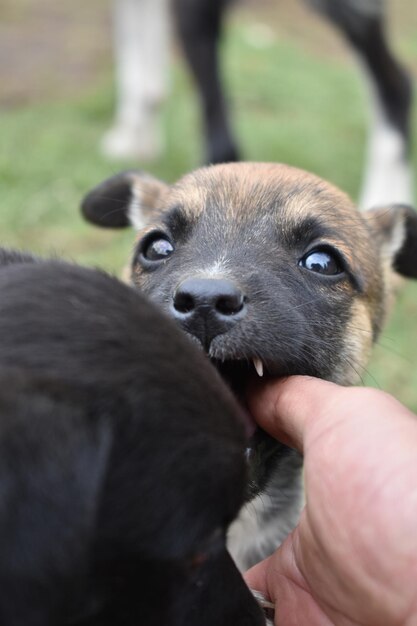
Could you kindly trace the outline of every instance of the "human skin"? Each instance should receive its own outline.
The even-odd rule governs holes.
[[[273,555],[247,572],[245,578],[250,587],[260,591],[276,604],[275,625],[283,626],[417,626],[417,417],[392,397],[376,389],[340,387],[332,383],[312,378],[296,376],[278,381],[268,381],[251,390],[248,400],[250,411],[259,425],[276,438],[296,448],[304,455],[306,504],[297,527]]]

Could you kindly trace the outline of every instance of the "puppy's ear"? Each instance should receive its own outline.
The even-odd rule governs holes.
[[[132,226],[136,229],[142,228],[150,218],[160,198],[168,190],[168,185],[146,173],[138,171],[126,171],[107,179],[89,192],[82,201],[81,210],[85,218],[90,222],[102,227],[117,228]]]
[[[391,206],[378,208],[367,211],[361,215],[366,218],[371,229],[374,232],[382,252],[383,258],[388,260],[394,270],[403,276],[410,278],[417,278],[417,212],[409,206],[403,205],[393,205]]]

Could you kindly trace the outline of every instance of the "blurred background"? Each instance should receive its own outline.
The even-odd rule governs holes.
[[[99,266],[119,275],[132,247],[133,233],[94,229],[82,221],[78,207],[83,194],[98,182],[119,170],[138,166],[170,182],[203,163],[204,148],[196,93],[175,41],[170,62],[170,93],[161,110],[165,149],[162,157],[150,164],[137,161],[113,162],[101,156],[98,145],[106,129],[110,126],[114,107],[114,80],[111,31],[111,8],[108,0],[0,0],[0,220],[1,244],[30,250],[46,255],[53,253],[89,265]],[[312,13],[300,2],[280,0],[245,0],[230,10],[222,45],[223,74],[232,107],[234,127],[246,160],[280,161],[302,167],[328,179],[356,198],[359,190],[364,157],[368,108],[361,77],[344,42],[328,24]],[[363,382],[388,390],[417,412],[417,284],[409,283],[402,289],[390,323],[383,334],[367,372],[362,373]],[[417,77],[417,3],[413,0],[392,0],[388,3],[390,37],[401,61]],[[416,147],[412,159],[417,166]],[[415,122],[417,104],[413,112]]]

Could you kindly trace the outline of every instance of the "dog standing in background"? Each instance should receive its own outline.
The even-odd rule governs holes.
[[[82,205],[85,218],[98,225],[110,227],[134,226],[138,232],[131,268],[131,281],[174,318],[187,335],[202,348],[242,403],[247,387],[259,376],[311,375],[346,385],[357,383],[384,324],[391,305],[398,275],[417,278],[417,213],[403,205],[389,205],[360,214],[345,194],[312,174],[280,164],[232,163],[196,170],[171,186],[141,172],[124,172],[104,182],[87,195]],[[240,568],[245,569],[272,553],[297,522],[302,504],[302,463],[299,456],[258,429],[252,438],[247,452],[251,469],[250,500],[229,532],[228,547]]]
[[[74,626],[264,626],[263,614],[226,551],[225,539],[227,528],[244,501],[246,474],[244,421],[233,398],[206,359],[183,337],[176,327],[139,293],[101,272],[56,261],[45,261],[23,254],[0,249],[0,622],[2,626]]]
[[[348,43],[358,59],[370,90],[371,116],[366,165],[360,203],[366,209],[387,202],[413,203],[412,173],[409,161],[412,88],[410,78],[392,52],[385,31],[385,0],[305,0],[309,5],[330,21]],[[166,82],[169,36],[169,0],[114,0],[114,34],[116,62],[117,103],[115,124],[103,140],[103,150],[112,157],[138,157],[144,159],[153,158],[160,150],[160,136],[158,108],[166,90]],[[207,151],[207,163],[219,163],[239,160],[239,150],[231,128],[219,70],[218,50],[224,13],[231,0],[173,0],[173,16],[188,65],[192,71],[201,101]]]

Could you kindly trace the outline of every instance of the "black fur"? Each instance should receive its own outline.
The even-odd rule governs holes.
[[[132,199],[132,190],[121,181],[117,174],[115,176],[103,182],[100,190],[102,201],[102,212],[103,214],[100,226],[114,228],[122,228],[129,225],[129,219],[123,209],[124,206],[129,205]],[[95,215],[92,211],[92,206],[88,195],[82,205],[82,211],[85,218],[89,221],[95,221]],[[129,176],[129,172],[126,172],[126,176]],[[120,206],[118,208],[115,204]]]
[[[261,612],[225,549],[225,531],[242,503],[245,488],[244,431],[234,400],[203,356],[143,296],[105,274],[56,261],[37,261],[29,256],[0,251],[0,622],[2,626],[200,626],[263,625]]]
[[[394,266],[397,271],[404,276],[410,278],[417,278],[417,266],[416,262],[417,256],[417,225],[416,212],[409,207],[405,206],[403,208],[405,219],[405,238],[404,243],[394,260]]]
[[[381,0],[365,0],[362,10],[357,3],[350,0],[309,0],[321,12],[337,27],[367,68],[379,96],[386,117],[394,127],[401,133],[405,140],[405,144],[409,147],[411,130],[412,81],[409,75],[395,57],[387,41]]]
[[[228,112],[220,75],[219,44],[223,16],[226,7],[230,4],[230,0],[173,0],[174,9],[173,15],[176,20],[178,30],[186,59],[197,85],[203,110],[203,118],[207,148],[207,162],[212,163],[228,162],[239,160],[239,154],[228,117]]]

